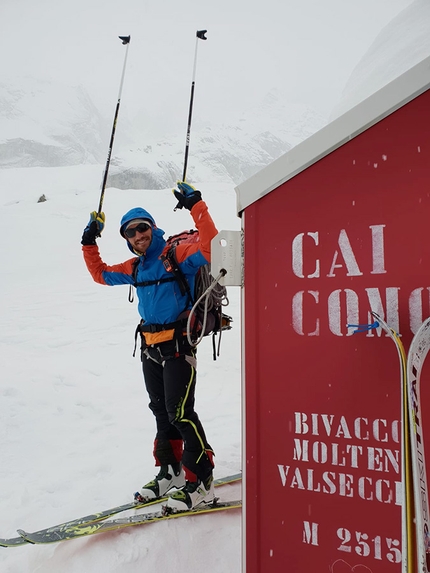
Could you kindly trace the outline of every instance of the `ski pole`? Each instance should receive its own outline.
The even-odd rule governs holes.
[[[123,45],[127,45],[124,62],[121,79],[118,97],[110,140],[107,159],[102,181],[100,199],[97,213],[100,214],[102,210],[106,184],[107,180],[111,157],[113,146],[114,139],[119,111],[121,96],[124,80],[127,59],[130,40],[132,36],[119,36],[119,38],[122,42]]]
[[[199,39],[206,40],[205,34],[207,33],[207,30],[201,30],[196,32],[196,40],[194,61],[190,100],[188,118],[186,137],[185,151],[183,173],[182,177],[182,181],[185,182],[186,180],[187,165],[188,161],[190,138],[191,126],[193,107],[195,85],[195,81],[197,60],[197,55],[198,43]],[[182,205],[178,203],[175,209],[182,209]]]

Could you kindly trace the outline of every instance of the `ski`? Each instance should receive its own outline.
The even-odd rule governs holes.
[[[165,514],[162,510],[151,513],[145,513],[128,517],[69,526],[69,527],[58,529],[54,529],[42,535],[28,533],[22,530],[17,531],[27,542],[35,544],[46,544],[73,539],[79,538],[108,531],[117,530],[132,526],[137,526],[164,520],[210,513],[241,508],[242,504],[241,500],[223,502],[217,501],[212,504],[201,505],[191,510]]]
[[[70,527],[83,525],[90,523],[102,521],[124,511],[135,509],[139,509],[162,502],[167,501],[167,496],[159,498],[145,502],[137,503],[133,501],[128,503],[105,510],[101,512],[92,514],[37,531],[28,535],[38,536],[42,537],[46,534],[50,534],[53,530],[61,530]],[[22,536],[11,538],[0,538],[0,547],[12,547],[24,545],[28,543]],[[214,486],[217,487],[241,481],[242,477],[241,473],[235,474],[214,480]]]
[[[407,362],[405,349],[398,333],[393,329],[376,313],[372,312],[378,324],[394,343],[398,353],[400,368],[401,394],[401,410],[402,432],[401,440],[402,462],[401,475],[403,491],[402,518],[402,573],[414,573],[414,559],[415,555],[414,546],[414,530],[413,497],[412,468],[411,449],[409,430],[408,385],[407,376]]]
[[[430,318],[427,318],[415,334],[408,353],[407,370],[409,397],[409,411],[413,482],[415,503],[417,553],[418,565],[417,570],[421,573],[427,573],[430,569],[430,526],[428,492],[424,446],[424,440],[422,424],[422,414],[420,394],[420,377],[425,359],[430,349]]]

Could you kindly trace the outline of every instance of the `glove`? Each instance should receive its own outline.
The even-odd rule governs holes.
[[[90,212],[90,219],[87,225],[84,230],[81,242],[81,244],[85,246],[92,245],[96,245],[96,238],[101,236],[101,232],[103,231],[105,223],[105,215],[102,211],[99,215],[96,211]]]
[[[177,186],[179,190],[174,189],[172,190],[174,194],[178,201],[177,208],[181,208],[185,207],[186,209],[191,210],[194,205],[198,202],[202,200],[201,192],[197,190],[192,186],[184,182],[177,182]]]

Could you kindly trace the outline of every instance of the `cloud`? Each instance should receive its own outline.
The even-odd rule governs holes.
[[[351,71],[383,26],[412,0],[362,0],[359,4],[335,0],[304,0],[300,2],[272,0],[218,0],[215,4],[198,0],[124,0],[75,0],[72,4],[53,0],[2,2],[0,10],[0,50],[9,56],[2,61],[2,75],[30,74],[75,84],[84,83],[103,113],[113,111],[118,90],[124,52],[117,36],[130,34],[132,38],[123,95],[124,111],[131,118],[142,105],[157,117],[161,116],[167,121],[186,124],[186,119],[194,55],[195,30],[208,28],[208,40],[199,47],[196,83],[195,114],[228,119],[229,114],[254,104],[274,87],[284,90],[292,101],[310,104],[328,114],[338,99]]]

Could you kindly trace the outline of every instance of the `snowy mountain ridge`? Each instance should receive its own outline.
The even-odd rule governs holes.
[[[100,163],[106,153],[103,147],[104,121],[83,87],[76,88],[57,83],[40,80],[30,77],[22,77],[10,83],[0,82],[0,167],[66,166],[87,163]]]
[[[0,167],[54,167],[96,163],[102,163],[106,160],[112,119],[101,115],[82,86],[74,87],[27,77],[0,83]],[[217,125],[197,119],[192,127],[188,176],[190,180],[205,180],[238,184],[249,177],[325,125],[326,119],[314,110],[303,104],[290,104],[278,89],[267,94],[260,105],[243,112],[237,121],[227,124]],[[127,118],[126,103],[122,103],[117,126],[108,185],[124,189],[160,189],[169,187],[182,176],[185,142],[185,133],[175,133],[153,140],[151,136],[138,130],[136,126],[145,123],[136,118],[132,121]]]
[[[197,126],[191,133],[190,150],[187,177],[190,181],[202,180],[238,184],[248,178],[321,128],[326,124],[326,120],[314,110],[303,104],[290,104],[280,90],[271,90],[259,105],[243,112],[236,122],[229,124]],[[181,178],[184,158],[185,138],[184,134],[173,134],[151,145],[143,146],[121,146],[114,159],[109,181],[112,186],[124,189],[160,189],[169,187]],[[136,133],[135,140],[140,136]]]

